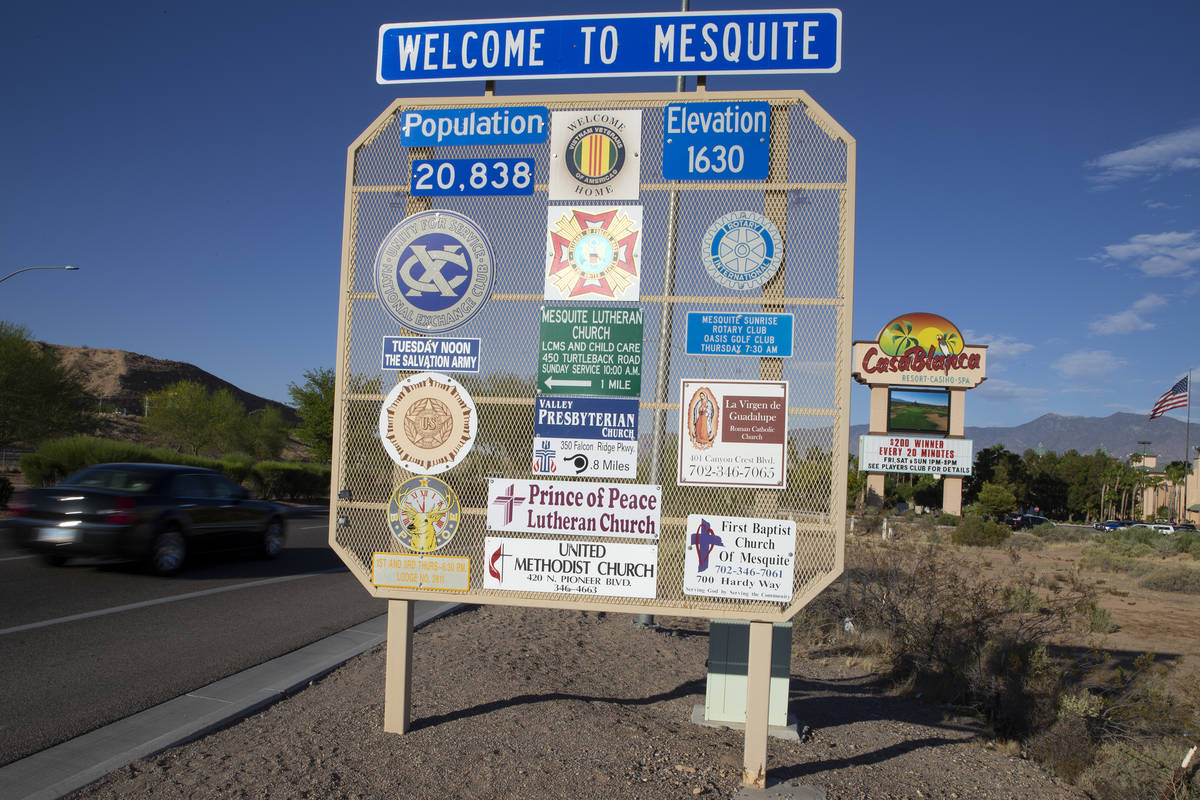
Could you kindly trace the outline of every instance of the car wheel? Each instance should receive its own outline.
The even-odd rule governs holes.
[[[260,557],[267,559],[272,559],[276,557],[282,552],[285,542],[285,531],[283,521],[276,517],[269,520],[262,534],[259,550]]]
[[[60,567],[66,564],[69,556],[56,552],[47,552],[42,554],[42,560],[46,565],[54,567]]]
[[[171,528],[160,532],[153,541],[150,554],[150,563],[154,572],[159,575],[171,575],[176,573],[182,568],[186,555],[186,541],[182,533],[177,528]]]

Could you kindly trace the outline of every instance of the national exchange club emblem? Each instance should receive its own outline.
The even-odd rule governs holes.
[[[784,254],[783,241],[776,226],[764,216],[750,211],[736,211],[718,218],[706,231],[701,244],[702,261],[709,275],[718,283],[730,289],[745,291],[761,286],[773,276],[782,262]]]
[[[444,482],[436,478],[425,476],[417,476],[406,481],[393,492],[389,501],[387,516],[389,526],[394,537],[400,544],[417,553],[426,553],[435,551],[449,543],[456,533],[460,519],[460,504],[455,492]]]
[[[548,214],[547,266],[545,280],[545,297],[550,300],[584,300],[637,301],[640,295],[640,242],[642,206],[629,206],[591,211],[567,206],[549,206]]]
[[[414,214],[396,225],[384,238],[375,258],[374,270],[378,295],[388,313],[407,329],[422,333],[436,334],[461,326],[478,313],[491,292],[494,259],[490,245],[480,227],[467,217],[452,211],[434,210]]]
[[[380,440],[390,457],[403,468],[416,474],[439,474],[458,464],[470,450],[477,430],[477,414],[472,400],[464,388],[449,376],[437,373],[418,373],[397,384],[387,395],[380,410],[379,423]]]

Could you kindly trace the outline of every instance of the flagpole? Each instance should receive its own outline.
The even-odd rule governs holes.
[[[1188,486],[1191,463],[1189,456],[1190,452],[1190,424],[1191,368],[1189,368],[1188,379],[1188,394],[1187,421],[1185,431],[1185,455],[1184,462],[1185,470],[1183,488],[1183,511],[1182,518],[1183,522],[1188,522]]]

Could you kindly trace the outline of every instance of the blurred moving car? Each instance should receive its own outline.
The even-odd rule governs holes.
[[[284,509],[272,503],[250,499],[247,490],[219,472],[208,469],[164,464],[111,463],[92,466],[70,476],[52,488],[22,490],[10,504],[10,517],[1,523],[15,544],[38,553],[51,565],[62,565],[72,556],[102,556],[145,560],[156,574],[167,575],[180,571],[189,553],[250,549],[263,558],[273,558],[283,550],[286,534]]]

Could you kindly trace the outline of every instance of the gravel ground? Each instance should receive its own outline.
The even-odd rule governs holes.
[[[692,705],[704,702],[707,621],[659,617],[662,632],[633,628],[631,616],[486,606],[443,618],[414,634],[412,731],[402,736],[382,732],[384,649],[370,651],[294,696],[234,726],[119,770],[71,797],[102,798],[401,798],[405,800],[502,800],[731,798],[741,790],[743,733],[691,724]],[[829,800],[923,798],[1051,800],[1084,797],[1025,760],[989,748],[977,723],[943,715],[937,708],[877,693],[866,677],[839,675],[829,667],[793,654],[790,710],[810,732],[800,742],[769,741],[768,780],[824,789]]]

